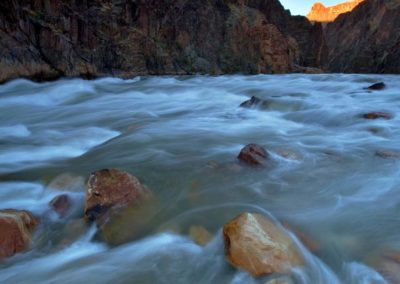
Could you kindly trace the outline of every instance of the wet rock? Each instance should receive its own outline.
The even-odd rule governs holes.
[[[377,83],[376,83],[372,85],[367,88],[369,90],[382,90],[386,88],[386,87],[385,83],[381,82]]]
[[[370,112],[363,115],[363,118],[368,119],[374,120],[377,119],[384,119],[388,120],[393,118],[393,117],[390,113],[384,112]]]
[[[240,107],[246,108],[250,108],[255,107],[261,104],[263,101],[257,97],[253,96],[248,100],[247,100],[240,104]]]
[[[304,232],[287,223],[284,223],[283,226],[288,230],[295,234],[296,236],[302,243],[310,252],[315,253],[319,251],[320,249],[320,244],[314,239]]]
[[[51,200],[49,205],[50,205],[53,210],[61,217],[65,217],[71,207],[71,201],[68,195],[67,194],[63,194],[56,197],[52,200]]]
[[[396,251],[391,251],[389,252],[383,253],[381,254],[373,260],[371,264],[385,279],[391,283],[395,284],[400,283],[400,252]]]
[[[142,238],[153,232],[160,224],[164,220],[162,215],[157,215],[158,211],[160,207],[156,199],[152,198],[143,198],[139,202],[131,203],[130,205],[122,206],[114,206],[108,210],[96,220],[98,229],[96,238],[112,246],[114,246],[122,244]]]
[[[376,156],[383,158],[389,158],[400,159],[400,153],[388,150],[377,150],[375,154],[376,154]]]
[[[12,256],[17,253],[25,251],[28,249],[29,245],[32,235],[31,235],[38,223],[38,221],[30,212],[26,211],[21,211],[10,209],[5,210],[0,210],[0,258],[8,257]]]
[[[234,266],[246,270],[256,277],[276,273],[285,273],[295,266],[303,265],[303,260],[299,252],[290,238],[283,230],[260,214],[243,213],[225,225],[223,231],[226,259]]]
[[[68,173],[63,173],[63,174],[56,176],[47,186],[47,188],[53,189],[61,191],[70,191],[77,192],[83,190],[85,187],[85,181],[84,177],[75,175]]]
[[[97,220],[111,208],[116,207],[123,207],[132,204],[136,204],[152,195],[148,188],[141,184],[137,178],[125,172],[115,169],[106,169],[97,171],[91,174],[87,184],[87,190],[85,208],[85,218],[88,220]]]
[[[192,240],[196,243],[202,246],[206,245],[213,237],[213,235],[205,228],[201,226],[191,226],[189,229],[189,235]]]
[[[251,166],[263,166],[269,156],[268,152],[262,147],[256,144],[248,144],[241,150],[238,156],[238,159],[243,162]]]

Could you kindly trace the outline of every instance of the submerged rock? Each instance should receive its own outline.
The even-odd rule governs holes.
[[[393,117],[390,113],[384,112],[370,112],[363,115],[363,118],[368,119],[374,120],[377,119],[384,119],[388,120],[393,118]]]
[[[64,173],[55,177],[47,186],[47,188],[63,191],[74,191],[72,192],[84,190],[85,186],[85,181],[84,177],[75,175],[68,173]]]
[[[271,221],[259,214],[243,213],[225,225],[223,231],[226,259],[234,266],[246,270],[256,277],[276,273],[286,273],[293,267],[303,265],[303,260],[295,245],[288,235],[280,228]]]
[[[247,100],[240,104],[240,107],[246,108],[250,108],[255,107],[262,103],[263,101],[257,97],[253,96],[248,100]]]
[[[375,154],[380,157],[383,158],[389,158],[400,159],[400,152],[396,152],[388,150],[377,150]]]
[[[51,200],[49,205],[50,205],[53,210],[61,217],[63,217],[67,214],[71,207],[71,201],[68,195],[67,194],[63,194],[56,197],[52,200]]]
[[[376,83],[372,85],[367,88],[369,90],[382,90],[386,88],[386,87],[385,83],[381,82],[377,83]]]
[[[189,235],[194,242],[202,246],[206,245],[213,237],[213,235],[205,228],[201,226],[191,226],[189,229]]]
[[[400,282],[400,252],[394,250],[389,252],[383,253],[378,256],[373,260],[372,261],[371,265],[388,281],[395,284]]]
[[[151,195],[151,192],[144,186],[140,182],[137,178],[125,172],[115,169],[104,169],[93,173],[92,173],[88,181],[85,208],[85,216],[87,220],[96,220],[106,213],[110,208],[127,206],[127,205],[140,202],[143,199]]]
[[[269,156],[268,152],[262,147],[256,144],[248,144],[241,150],[238,156],[238,159],[243,162],[251,166],[263,166]]]
[[[5,210],[0,210],[0,258],[8,257],[12,256],[17,253],[22,252],[28,249],[32,234],[39,221],[28,211],[21,211],[10,209]]]

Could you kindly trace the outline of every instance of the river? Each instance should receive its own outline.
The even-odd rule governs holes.
[[[0,86],[0,208],[28,209],[43,218],[42,224],[35,234],[32,250],[0,263],[0,283],[265,283],[266,279],[254,279],[246,273],[232,268],[225,262],[221,231],[222,225],[243,211],[259,212],[302,231],[319,244],[318,252],[312,253],[299,242],[307,263],[306,267],[294,269],[292,276],[294,283],[387,283],[370,260],[385,250],[400,250],[400,170],[398,157],[382,157],[382,151],[400,152],[400,122],[397,114],[400,108],[400,77],[393,75],[351,75],[337,74],[315,75],[294,74],[290,75],[159,77],[144,77],[127,80],[107,78],[90,81],[71,79],[39,84],[24,80],[16,80]],[[49,201],[64,190],[74,198],[74,218],[82,217],[85,189],[84,181],[91,172],[103,168],[117,168],[130,172],[150,187],[159,200],[158,209],[162,217],[154,223],[151,234],[142,239],[115,247],[110,247],[94,238],[96,227],[69,231],[71,242],[63,246],[58,241],[71,224],[71,220],[60,220],[50,212]],[[248,143],[261,144],[271,155],[274,164],[264,169],[245,168],[235,160],[241,148]],[[203,226],[215,236],[204,248],[196,244],[187,236],[189,226]],[[48,185],[54,178],[65,172],[78,177],[72,189],[55,190]],[[240,104],[252,96],[267,100],[268,105],[255,109],[239,108]],[[395,115],[393,119],[366,120],[361,115],[371,111],[384,111]],[[380,80],[387,84],[386,90],[369,92],[364,88]],[[167,228],[179,228],[180,235]]]

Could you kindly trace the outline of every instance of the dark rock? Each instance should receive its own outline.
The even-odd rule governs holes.
[[[37,225],[39,221],[28,211],[21,211],[10,209],[5,210],[0,210],[0,259],[6,257],[12,256],[17,253],[25,251],[28,249],[31,239],[31,235]]]
[[[111,208],[116,207],[123,207],[131,204],[135,204],[148,197],[152,194],[146,187],[141,184],[137,178],[125,172],[114,169],[104,169],[91,174],[87,184],[87,190],[85,208],[85,216],[87,220],[97,220]]]
[[[260,214],[244,213],[223,226],[223,233],[225,248],[225,253],[227,260],[234,266],[246,270],[256,277],[262,276],[274,273],[288,273],[293,267],[303,265],[303,259],[295,245],[288,235],[283,230]]]
[[[61,217],[65,217],[71,207],[71,201],[68,195],[67,194],[63,194],[56,197],[52,200],[51,199],[50,205],[55,212]]]
[[[252,96],[251,99],[247,100],[240,104],[240,107],[246,108],[250,108],[255,107],[261,103],[262,103],[262,100],[254,96]]]
[[[243,162],[251,166],[261,166],[265,165],[266,159],[267,159],[269,155],[267,151],[262,147],[256,144],[248,144],[241,150],[238,156],[238,159]]]
[[[363,118],[368,119],[374,120],[377,119],[384,119],[388,120],[393,118],[393,117],[390,113],[382,112],[371,112],[363,115]]]
[[[377,83],[376,83],[372,85],[367,88],[369,90],[381,90],[385,89],[386,86],[385,83],[381,82]]]

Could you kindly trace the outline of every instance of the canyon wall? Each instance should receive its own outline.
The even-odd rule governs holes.
[[[325,69],[331,72],[360,73],[400,73],[400,0],[365,0],[350,13],[344,14],[338,17],[333,23],[329,23],[326,27],[325,36],[329,51],[328,59],[325,64]]]
[[[129,77],[137,75],[191,74],[262,73],[284,73],[299,70],[298,66],[320,67],[327,53],[320,24],[312,26],[305,17],[292,17],[277,0],[149,0],[145,1],[133,0],[1,0],[0,5],[0,81],[5,81],[15,78],[24,77],[36,80],[48,80],[66,76],[80,76],[89,78],[106,75]]]

